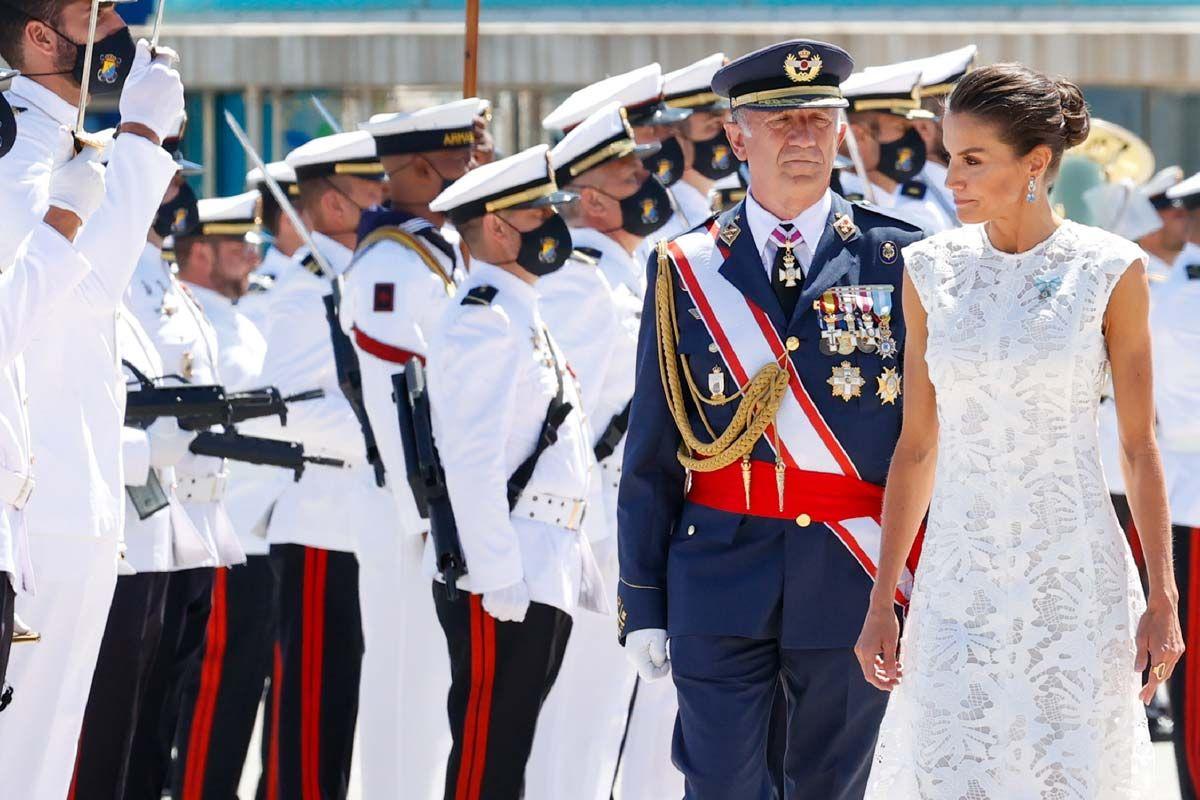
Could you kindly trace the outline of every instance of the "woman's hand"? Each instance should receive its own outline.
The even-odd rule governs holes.
[[[1149,705],[1159,685],[1168,681],[1185,650],[1178,613],[1177,604],[1169,596],[1156,599],[1152,598],[1139,623],[1136,638],[1137,655],[1135,670],[1140,673],[1149,669],[1149,678],[1138,695],[1144,704]]]
[[[899,622],[891,603],[877,602],[873,600],[869,608],[860,637],[854,649],[867,682],[879,689],[889,692],[900,684],[904,670],[899,660]]]

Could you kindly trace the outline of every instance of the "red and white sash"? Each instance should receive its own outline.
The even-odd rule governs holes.
[[[858,471],[811,398],[768,315],[718,272],[726,257],[716,242],[720,224],[714,222],[707,233],[695,232],[674,240],[667,246],[680,280],[690,295],[703,322],[738,385],[745,386],[756,372],[770,362],[786,366],[790,377],[790,390],[784,398],[774,424],[764,436],[773,450],[777,436],[779,443],[778,454],[789,468],[830,473],[861,479]],[[876,516],[824,522],[874,581],[881,545],[880,521]],[[896,601],[906,605],[912,586],[912,569],[906,565],[897,593]]]

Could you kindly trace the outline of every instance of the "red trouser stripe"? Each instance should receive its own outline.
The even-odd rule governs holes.
[[[309,686],[311,699],[309,707],[310,713],[307,725],[309,736],[308,760],[304,765],[306,798],[321,799],[320,772],[321,712],[322,708],[321,697],[324,649],[326,585],[328,551],[313,547],[314,561],[313,575],[314,585],[312,595],[313,600],[312,639]]]
[[[227,646],[227,569],[219,569],[215,572],[212,593],[212,606],[207,629],[200,684],[194,707],[188,742],[184,782],[181,800],[203,800],[207,757],[211,741],[213,722],[222,679],[223,663]]]
[[[283,662],[281,645],[278,639],[273,646],[272,697],[270,731],[271,738],[268,747],[268,767],[266,795],[267,800],[279,800],[279,751],[280,719],[282,700],[281,686],[283,678]]]
[[[1182,709],[1187,767],[1193,788],[1200,787],[1200,715],[1197,704],[1200,699],[1200,646],[1196,651],[1185,656],[1185,668],[1184,685],[1186,709]],[[1200,572],[1200,529],[1188,528],[1190,554],[1188,568],[1188,596],[1186,608],[1187,618],[1185,623],[1187,627],[1185,643],[1200,643]]]
[[[456,787],[455,800],[480,800],[485,771],[490,718],[495,677],[495,620],[483,610],[481,596],[472,594],[469,598],[471,672],[467,707],[464,719],[463,742]]]
[[[313,690],[313,679],[315,655],[318,646],[315,637],[315,582],[317,550],[306,547],[303,584],[301,650],[301,714],[300,737],[300,788],[302,800],[319,800],[319,792],[313,792],[309,785],[313,782],[309,774],[313,766],[312,758],[313,720],[318,713],[315,706],[319,703],[319,696]]]

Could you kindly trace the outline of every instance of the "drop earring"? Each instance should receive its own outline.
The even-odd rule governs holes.
[[[1037,196],[1037,183],[1036,178],[1031,177],[1028,184],[1026,199],[1027,203],[1032,204],[1036,202]]]

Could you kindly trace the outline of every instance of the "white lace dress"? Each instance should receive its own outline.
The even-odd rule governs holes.
[[[1134,635],[1145,603],[1134,563],[1109,501],[1098,449],[1097,409],[1108,360],[1101,325],[1111,292],[1129,263],[1145,257],[1137,247],[1104,231],[1067,222],[1034,250],[1010,255],[992,248],[982,226],[966,226],[909,246],[904,251],[907,273],[928,312],[927,364],[937,395],[939,434],[936,475],[927,532],[901,648],[905,679],[890,697],[866,796],[872,800],[1102,800],[1150,797],[1154,765],[1135,663]]]

